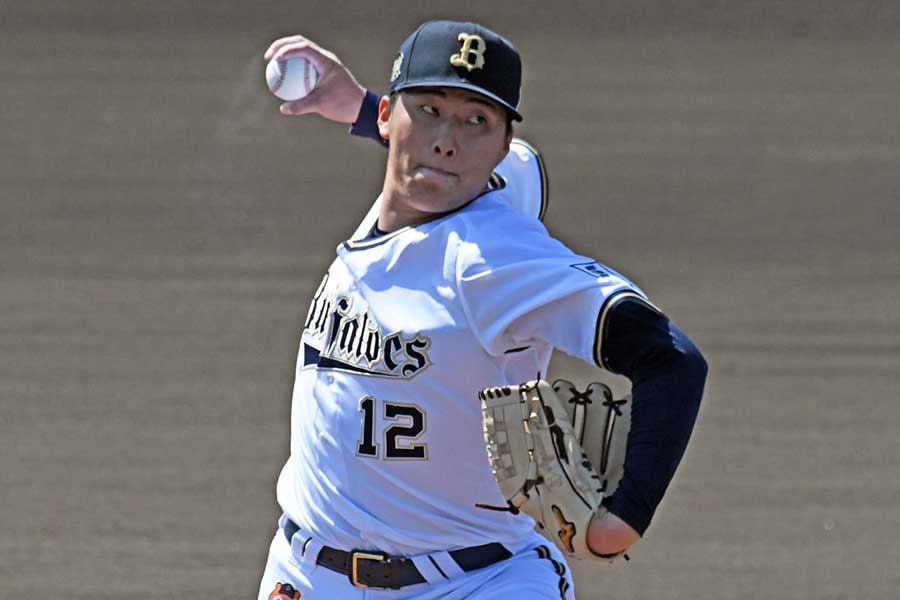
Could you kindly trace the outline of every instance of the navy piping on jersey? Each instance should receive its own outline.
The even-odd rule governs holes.
[[[554,570],[559,577],[558,588],[562,599],[565,600],[566,594],[570,585],[565,576],[566,570],[565,565],[562,563],[553,559],[549,550],[546,546],[541,545],[535,548],[535,551],[541,559],[549,560]]]
[[[305,367],[317,364],[319,360],[320,356],[320,350],[304,342],[303,347],[304,356],[303,365]]]
[[[493,173],[489,181],[488,188],[483,191],[474,198],[457,208],[447,212],[436,218],[417,225],[406,226],[378,237],[373,238],[369,237],[358,240],[346,240],[342,245],[346,250],[351,251],[370,248],[382,244],[411,229],[416,229],[422,226],[438,222],[452,215],[468,206],[473,202],[490,193],[501,190],[506,187],[506,180],[497,173]]]
[[[363,368],[334,359],[321,356],[320,350],[305,342],[303,343],[304,361],[301,370],[309,369],[339,371],[368,376],[392,379],[400,378],[402,374],[384,373],[369,371]]]

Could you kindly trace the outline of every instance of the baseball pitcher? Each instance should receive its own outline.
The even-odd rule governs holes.
[[[258,599],[401,599],[575,598],[568,558],[613,562],[644,534],[686,448],[700,404],[707,368],[699,349],[629,279],[591,258],[574,252],[549,234],[540,220],[546,207],[546,177],[538,152],[512,135],[520,115],[521,59],[511,42],[476,23],[434,21],[423,24],[404,41],[389,71],[389,94],[380,98],[360,86],[335,56],[300,35],[276,40],[264,57],[303,56],[315,66],[320,80],[309,96],[281,107],[283,114],[315,114],[353,125],[352,132],[380,141],[388,148],[383,188],[359,227],[336,247],[336,256],[310,302],[299,344],[292,401],[290,455],[277,482],[277,495],[282,511],[261,582]],[[565,381],[543,382],[554,348],[631,379],[632,396],[616,400],[602,384],[582,390]]]

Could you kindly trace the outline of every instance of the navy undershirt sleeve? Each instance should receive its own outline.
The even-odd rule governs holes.
[[[699,349],[681,330],[664,315],[643,301],[627,297],[615,304],[608,314],[601,344],[604,363],[611,371],[628,377],[632,383],[632,422],[627,444],[624,475],[615,492],[602,503],[642,535],[646,531],[684,453],[696,420],[708,369],[707,364]]]
[[[350,126],[350,134],[371,139],[378,142],[383,146],[387,147],[389,143],[380,136],[377,124],[378,106],[380,97],[368,89],[356,121]]]

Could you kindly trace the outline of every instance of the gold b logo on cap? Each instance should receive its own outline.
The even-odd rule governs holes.
[[[450,64],[456,67],[463,67],[470,71],[483,68],[485,62],[484,55],[486,48],[486,44],[483,38],[477,35],[463,33],[459,33],[458,40],[463,42],[462,46],[458,54],[453,54],[450,58]]]

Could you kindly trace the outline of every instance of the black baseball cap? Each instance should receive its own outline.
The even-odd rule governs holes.
[[[390,93],[417,87],[450,87],[466,89],[479,93],[502,105],[517,122],[523,120],[518,111],[521,89],[521,60],[518,52],[509,41],[492,31],[475,23],[446,21],[430,21],[423,24],[403,42],[393,66],[390,82]]]

